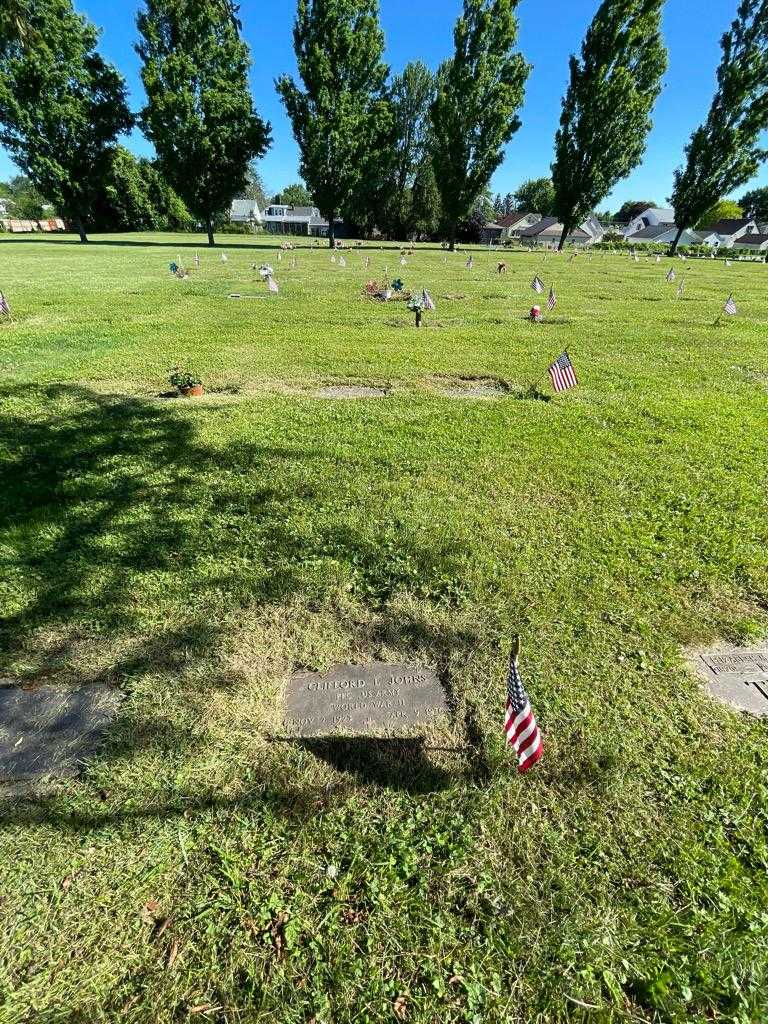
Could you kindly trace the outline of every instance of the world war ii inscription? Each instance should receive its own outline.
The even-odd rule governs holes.
[[[289,682],[286,694],[285,728],[289,734],[300,737],[315,737],[331,735],[393,735],[412,734],[415,729],[429,725],[448,713],[445,693],[435,673],[425,668],[411,665],[379,663],[364,667],[349,665],[338,666],[326,674],[306,673],[294,675]]]

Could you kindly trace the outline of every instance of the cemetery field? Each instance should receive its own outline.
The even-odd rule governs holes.
[[[683,650],[706,642],[759,640],[768,631],[768,267],[756,264],[551,255],[474,251],[475,267],[434,247],[419,248],[401,267],[398,249],[370,246],[333,265],[327,248],[279,254],[270,238],[222,237],[213,252],[191,236],[96,236],[93,242],[0,236],[0,284],[15,318],[0,327],[0,678],[33,686],[110,685],[124,697],[105,745],[81,776],[20,797],[0,784],[0,1022],[268,1022],[284,1024],[548,1024],[562,1021],[756,1024],[768,1018],[768,756],[766,724],[715,705],[685,668]],[[281,693],[291,672],[373,661],[417,663],[436,669],[452,700],[452,721],[419,741],[285,741]],[[507,654],[513,633],[522,633],[521,670],[545,739],[544,760],[524,777],[501,740]],[[368,301],[361,288],[386,268],[409,288],[428,289],[437,307],[418,331],[404,303]],[[534,380],[548,396],[547,364],[567,346],[581,386],[549,401],[521,397]],[[538,326],[525,322],[535,272],[557,291],[557,308]],[[208,392],[200,400],[163,397],[173,365],[199,373]],[[318,398],[323,387],[382,388],[384,397]],[[251,264],[271,263],[281,292],[271,296]],[[180,256],[192,277],[180,282],[167,269]],[[715,321],[731,291],[740,312]]]

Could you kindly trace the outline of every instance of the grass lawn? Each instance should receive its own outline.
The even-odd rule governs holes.
[[[765,726],[712,704],[685,670],[681,649],[704,640],[754,640],[768,629],[767,413],[768,409],[768,267],[678,260],[676,285],[664,281],[670,262],[510,253],[506,277],[495,274],[497,256],[477,249],[474,268],[426,247],[401,268],[396,250],[372,247],[333,267],[327,249],[286,254],[243,237],[219,238],[228,263],[190,236],[101,236],[85,247],[68,238],[0,238],[0,280],[17,322],[0,326],[0,675],[37,681],[114,683],[126,696],[106,747],[83,775],[32,798],[0,801],[0,1022],[279,1022],[283,1024],[539,1024],[564,1021],[765,1022],[768,1017],[768,761]],[[281,690],[290,672],[350,660],[420,661],[437,669],[456,702],[451,727],[427,742],[281,742]],[[521,778],[500,737],[509,636],[523,634],[522,671],[546,741],[543,763]],[[384,267],[414,288],[428,287],[438,306],[418,332],[403,305],[367,302],[360,288]],[[567,345],[582,386],[547,403],[517,397]],[[196,401],[159,398],[174,364],[200,372],[210,393]],[[541,326],[525,323],[534,272],[556,287],[559,305]],[[386,385],[387,398],[334,402],[313,397],[318,386],[341,383]],[[475,377],[499,382],[499,398],[450,397],[449,384]],[[190,265],[197,246],[202,266],[184,283],[167,272],[178,253]],[[272,262],[281,293],[269,298],[251,263]],[[733,290],[740,316],[713,322]]]

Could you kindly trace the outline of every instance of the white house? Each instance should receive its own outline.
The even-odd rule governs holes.
[[[672,244],[677,237],[678,227],[674,224],[661,223],[655,226],[648,226],[639,230],[632,234],[625,235],[624,241],[633,244]],[[685,229],[681,236],[679,244],[685,246],[700,245],[702,240],[699,234],[689,229]]]
[[[633,218],[628,224],[624,233],[625,239],[629,240],[629,235],[634,235],[648,227],[655,227],[662,224],[674,225],[675,218],[673,209],[668,208],[648,208]]]
[[[740,246],[745,236],[760,233],[756,222],[751,219],[724,219],[697,230],[702,237],[704,243],[714,248],[731,248]]]
[[[321,217],[319,210],[313,207],[272,204],[264,212],[263,219],[264,227],[268,232],[280,234],[299,234],[318,237],[327,235],[329,227],[328,221]],[[341,220],[336,220],[336,224],[341,225]]]
[[[14,201],[8,197],[4,197],[0,196],[0,217],[6,217],[10,212],[10,208],[15,205]]]
[[[482,236],[482,242],[498,242],[503,243],[514,238],[519,238],[521,231],[533,225],[542,219],[541,214],[518,211],[499,218],[495,221],[484,226]]]
[[[234,223],[262,224],[262,216],[257,201],[252,199],[233,199],[230,210],[230,221]]]
[[[754,252],[764,252],[768,251],[768,233],[749,233],[739,238],[735,245],[737,249],[743,248],[748,249]]]
[[[530,227],[523,229],[520,233],[520,239],[522,243],[535,246],[555,246],[559,245],[564,226],[557,221],[557,217],[545,217]],[[575,229],[567,236],[565,241],[567,245],[588,246],[600,241],[604,234],[603,228],[594,217],[590,216],[580,227]]]

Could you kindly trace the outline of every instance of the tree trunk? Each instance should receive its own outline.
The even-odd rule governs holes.
[[[329,225],[328,233],[329,245],[330,248],[335,249],[335,212],[331,212],[328,217]]]
[[[214,247],[215,244],[212,221],[210,217],[206,217],[205,221],[209,247]]]
[[[558,251],[562,251],[565,245],[566,238],[571,233],[571,228],[568,224],[564,224],[563,229],[558,246]]]
[[[76,228],[79,234],[81,244],[82,243],[88,243],[88,238],[84,227],[81,219],[78,218],[75,223]]]
[[[679,228],[676,235],[675,239],[671,246],[669,254],[671,256],[675,256],[679,245],[680,239],[682,236],[684,228]]]

